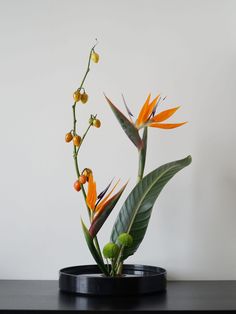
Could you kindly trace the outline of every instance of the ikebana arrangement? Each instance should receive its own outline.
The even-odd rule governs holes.
[[[96,45],[90,50],[87,68],[81,83],[73,95],[73,104],[72,108],[73,118],[73,129],[64,137],[67,143],[72,142],[74,164],[77,178],[74,184],[74,189],[83,194],[84,199],[88,214],[90,226],[86,226],[82,219],[83,232],[89,249],[103,277],[123,278],[124,261],[136,252],[145,235],[151,215],[154,204],[162,189],[173,176],[182,169],[191,163],[191,156],[175,161],[167,163],[157,168],[144,176],[146,156],[148,143],[148,129],[150,128],[170,130],[185,125],[186,122],[178,123],[170,123],[166,122],[180,107],[176,107],[159,111],[164,104],[166,98],[159,95],[152,99],[150,94],[149,94],[140,111],[136,119],[127,105],[124,98],[123,99],[127,113],[127,117],[116,107],[108,97],[104,95],[104,101],[111,109],[125,133],[137,149],[138,159],[138,167],[137,182],[133,189],[127,197],[119,212],[111,232],[110,240],[101,250],[97,236],[100,230],[119,200],[125,190],[127,182],[116,193],[114,192],[118,185],[119,181],[114,184],[111,181],[104,190],[98,193],[95,176],[92,170],[85,165],[82,171],[79,167],[79,152],[89,132],[92,128],[101,128],[101,123],[96,114],[91,114],[88,120],[88,126],[82,136],[77,129],[78,111],[80,106],[88,103],[89,97],[85,85],[86,79],[91,67],[92,62],[99,63],[99,55],[95,49]]]

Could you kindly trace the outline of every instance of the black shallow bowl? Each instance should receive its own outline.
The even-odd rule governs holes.
[[[140,265],[127,264],[123,266],[123,276],[113,278],[102,275],[97,265],[91,265],[75,266],[61,269],[59,273],[59,287],[61,291],[72,293],[91,295],[130,295],[145,294],[166,291],[166,276],[167,274],[165,269],[159,267]]]

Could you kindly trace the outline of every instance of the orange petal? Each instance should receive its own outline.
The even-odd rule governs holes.
[[[112,189],[104,199],[100,202],[96,208],[96,212],[101,210],[101,209],[106,202],[107,200],[110,196],[120,181],[120,179],[119,179]]]
[[[148,111],[147,109],[145,116],[144,114],[144,119],[143,123],[145,123],[150,116],[154,108],[155,107],[160,96],[160,93],[151,103],[148,108]]]
[[[136,122],[136,126],[138,126],[142,124],[143,120],[143,116],[144,116],[146,111],[147,111],[151,95],[152,94],[149,94],[140,112]]]
[[[179,127],[187,123],[188,122],[184,122],[182,123],[178,123],[174,124],[170,123],[151,123],[147,126],[152,127],[164,129],[171,129]]]
[[[117,196],[121,195],[126,187],[128,183],[128,181],[118,192],[104,203],[103,203],[101,207],[99,203],[99,206],[98,207],[100,208],[96,209],[96,212],[94,216],[94,219],[101,214],[109,203],[113,201],[113,199],[117,198]]]
[[[88,191],[86,199],[86,202],[88,206],[91,210],[93,210],[95,209],[95,205],[97,198],[96,183],[93,178],[93,176],[94,175],[90,174],[88,184]]]
[[[163,111],[156,115],[151,119],[151,121],[156,122],[161,122],[166,120],[174,114],[180,107],[180,106],[173,108]]]

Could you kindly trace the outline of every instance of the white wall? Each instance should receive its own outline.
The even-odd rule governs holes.
[[[125,136],[104,100],[103,91],[118,105],[123,106],[120,94],[124,93],[131,108],[136,114],[150,91],[154,96],[160,92],[168,96],[165,109],[179,104],[183,106],[171,121],[179,122],[189,120],[187,125],[172,131],[150,129],[150,141],[147,172],[162,164],[192,154],[193,163],[173,179],[163,191],[155,206],[147,234],[138,252],[129,262],[159,265],[167,268],[170,279],[236,279],[236,147],[235,140],[236,90],[235,86],[236,18],[236,1],[200,0],[121,0],[117,1],[33,0],[0,0],[0,126],[1,130],[0,197],[0,279],[56,279],[60,268],[71,265],[93,263],[84,241],[80,225],[80,215],[86,220],[87,216],[82,197],[73,190],[75,175],[71,146],[64,143],[64,134],[72,128],[72,93],[78,86],[85,70],[89,50],[97,36],[99,43],[97,48],[102,62],[93,66],[86,85],[90,98],[89,104],[80,107],[80,131],[84,128],[90,113],[97,113],[102,121],[102,128],[92,130],[85,145],[81,151],[80,167],[93,167],[99,188],[103,188],[113,176],[121,177],[123,181],[132,176],[127,192],[131,190],[137,170],[137,155],[134,147]],[[108,241],[112,225],[122,201],[101,231],[100,238],[103,244]]]

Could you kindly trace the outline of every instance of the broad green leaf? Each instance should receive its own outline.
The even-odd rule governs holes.
[[[142,142],[143,140],[143,147],[139,152],[140,156],[139,161],[138,180],[138,183],[143,177],[144,171],[146,159],[147,143],[148,130],[147,127],[145,127],[143,133]]]
[[[126,117],[106,96],[105,95],[105,97],[109,105],[124,131],[130,139],[139,150],[143,147],[143,143],[138,132],[138,130]]]
[[[114,224],[111,236],[111,242],[117,242],[118,236],[122,233],[129,233],[133,238],[133,243],[131,247],[124,249],[123,256],[123,260],[135,253],[144,237],[147,229],[153,206],[162,189],[171,178],[179,171],[191,163],[191,156],[189,156],[184,159],[168,163],[158,168],[147,175],[139,182],[131,192],[122,207]]]
[[[89,230],[89,232],[92,238],[94,238],[99,231],[102,226],[103,225],[113,209],[121,196],[127,184],[125,184],[118,193],[117,193],[110,199],[109,199],[105,205],[94,219]]]
[[[98,253],[93,242],[93,240],[89,232],[82,219],[81,218],[82,227],[85,238],[89,249],[93,257],[101,271],[106,275],[109,276],[109,273],[103,261],[103,260]]]

